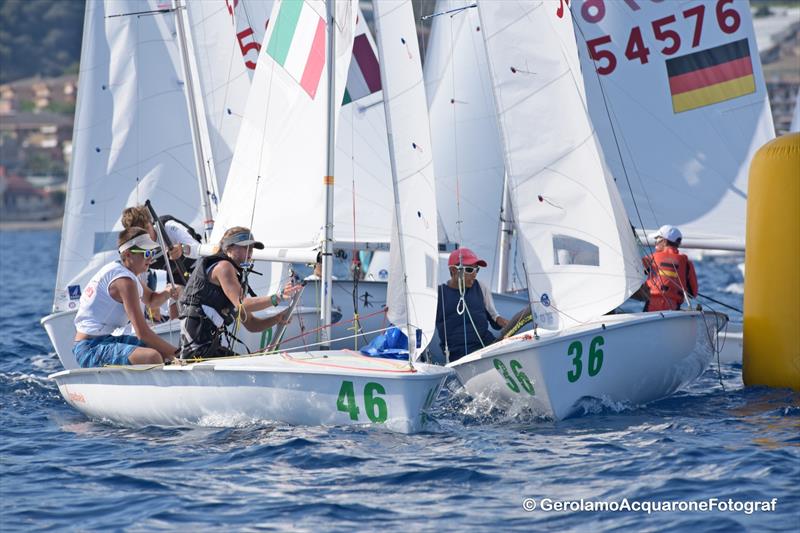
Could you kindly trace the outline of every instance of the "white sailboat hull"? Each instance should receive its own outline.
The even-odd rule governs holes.
[[[353,288],[352,281],[336,280],[333,284],[334,308],[343,314],[341,320],[331,327],[331,349],[359,349],[363,347],[389,325],[385,313],[387,283],[382,281],[360,281],[358,287],[360,327],[365,334],[354,340],[353,323],[354,307],[352,298]],[[302,348],[314,349],[319,341],[319,328],[320,324],[317,282],[310,281],[304,292],[299,306],[283,337],[281,349]],[[76,309],[52,314],[40,319],[62,364],[65,369],[79,368],[72,351],[76,331],[74,325]],[[234,347],[235,351],[243,353],[249,350],[254,352],[265,349],[271,342],[277,328],[272,327],[265,332],[250,332],[241,327],[237,335],[247,348],[237,343]],[[496,294],[493,296],[497,310],[502,316],[509,318],[528,304],[526,299],[512,295]],[[178,347],[180,340],[180,324],[177,319],[153,326],[153,330],[166,341]],[[443,360],[437,335],[429,346],[434,356]],[[259,317],[276,313],[272,308],[262,312],[256,312]]]
[[[58,357],[65,369],[71,369],[80,368],[72,351],[76,329],[74,325],[76,310],[71,310],[51,314],[41,319],[41,324],[45,329]],[[291,338],[296,340],[291,344],[292,347],[301,346],[301,328],[307,328],[309,324],[316,324],[319,309],[298,307],[293,319],[288,326],[283,338],[287,339]],[[273,327],[263,332],[250,332],[241,327],[237,335],[249,350],[256,351],[265,349],[272,342],[272,336],[277,328]],[[163,323],[151,325],[152,329],[163,339],[175,346],[179,346],[180,340],[180,320],[176,319]],[[256,315],[263,316],[275,314],[276,310],[268,310],[264,312],[257,312]],[[248,351],[238,343],[234,347],[235,351],[242,352]],[[282,345],[285,349],[288,345]]]
[[[261,421],[269,421],[299,425],[382,425],[393,431],[412,434],[425,428],[428,410],[452,369],[416,363],[412,369],[404,362],[364,357],[347,351],[329,351],[226,358],[179,366],[122,366],[67,370],[51,375],[68,403],[89,417],[131,427],[151,425],[224,427]]]
[[[724,315],[694,311],[675,311],[660,313],[642,313],[604,316],[587,324],[555,332],[542,332],[537,339],[531,334],[520,334],[478,351],[448,365],[454,369],[468,392],[473,396],[486,398],[502,408],[527,407],[537,413],[560,420],[579,413],[582,398],[596,398],[608,402],[639,405],[666,397],[695,379],[705,370],[712,358],[716,333],[727,319]]]

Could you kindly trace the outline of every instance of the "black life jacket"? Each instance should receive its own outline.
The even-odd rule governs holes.
[[[217,311],[227,323],[232,319],[236,307],[226,296],[221,286],[212,283],[207,274],[211,266],[222,261],[226,261],[233,265],[241,279],[242,268],[222,252],[213,255],[201,258],[197,263],[196,267],[192,273],[180,299],[180,318],[192,317],[197,318],[205,317],[201,307],[203,305],[209,306]]]

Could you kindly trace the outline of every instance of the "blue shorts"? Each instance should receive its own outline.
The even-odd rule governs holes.
[[[116,336],[106,335],[76,342],[73,347],[73,352],[79,365],[84,368],[111,365],[126,365],[130,364],[128,357],[137,347],[145,346],[143,342],[134,336],[126,335]]]

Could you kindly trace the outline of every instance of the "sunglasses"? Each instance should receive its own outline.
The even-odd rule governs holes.
[[[456,267],[460,270],[463,270],[465,273],[470,274],[476,273],[478,272],[480,267],[474,266],[464,266],[460,267]]]
[[[155,249],[147,250],[135,248],[131,248],[129,251],[133,253],[143,254],[145,259],[153,259],[160,253],[159,249]]]

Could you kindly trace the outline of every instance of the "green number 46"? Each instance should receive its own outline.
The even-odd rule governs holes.
[[[372,423],[382,423],[386,421],[388,417],[388,408],[385,400],[381,397],[376,395],[386,394],[385,388],[381,384],[373,382],[369,382],[365,385],[363,394],[364,406],[367,416]],[[360,409],[356,401],[355,395],[354,386],[352,381],[343,381],[339,393],[337,400],[337,410],[349,414],[350,419],[355,421],[359,420]]]

